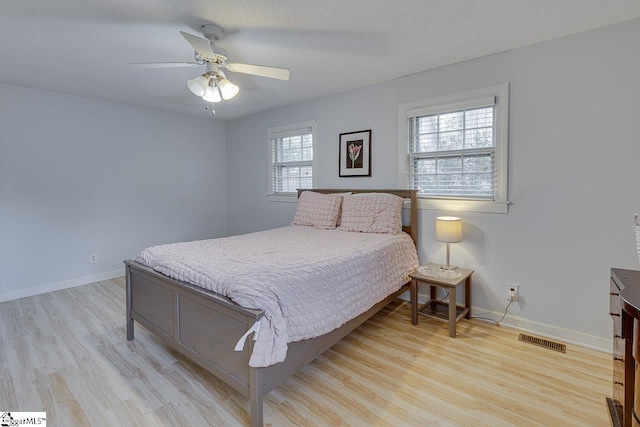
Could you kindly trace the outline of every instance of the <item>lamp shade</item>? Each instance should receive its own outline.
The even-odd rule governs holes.
[[[452,243],[462,242],[462,223],[461,218],[449,216],[436,217],[436,240],[441,242]]]
[[[205,91],[208,85],[209,79],[206,75],[202,75],[198,77],[187,81],[187,85],[190,91],[195,95],[201,97],[205,94]]]
[[[239,91],[239,87],[232,83],[224,76],[219,82],[219,86],[221,94],[223,99],[227,100],[233,98]]]

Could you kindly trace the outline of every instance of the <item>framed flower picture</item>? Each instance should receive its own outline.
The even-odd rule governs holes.
[[[339,137],[339,177],[371,177],[371,130],[363,130],[354,132],[341,133]]]

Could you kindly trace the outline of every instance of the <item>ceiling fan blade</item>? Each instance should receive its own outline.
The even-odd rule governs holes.
[[[127,63],[128,66],[139,68],[167,68],[188,67],[195,67],[203,65],[202,63],[194,62],[155,62],[151,63]]]
[[[223,66],[229,70],[229,71],[242,73],[283,80],[289,80],[290,73],[288,69],[284,68],[238,63],[227,63]]]
[[[208,40],[180,31],[180,33],[195,50],[200,56],[206,60],[212,60],[215,58],[215,54],[211,48],[210,43]]]

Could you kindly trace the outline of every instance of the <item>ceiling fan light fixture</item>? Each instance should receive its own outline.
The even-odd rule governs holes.
[[[208,85],[205,90],[204,94],[202,97],[205,101],[214,103],[222,101],[218,88],[216,84],[215,79],[211,78],[209,81]]]
[[[205,74],[195,78],[187,81],[187,85],[190,91],[195,95],[201,97],[205,95],[206,88],[208,87],[209,77]]]
[[[134,66],[152,68],[181,67],[189,67],[206,66],[206,71],[202,75],[187,81],[187,88],[195,95],[210,103],[215,103],[231,99],[239,93],[239,87],[229,81],[225,75],[223,69],[233,72],[281,80],[289,80],[289,70],[285,68],[230,62],[227,52],[214,43],[223,38],[224,32],[221,28],[211,24],[207,24],[200,27],[204,38],[181,31],[179,32],[186,41],[194,50],[194,61],[188,62],[135,63],[127,64]],[[205,105],[205,109],[211,107],[213,114],[213,105]]]
[[[232,83],[224,76],[219,82],[219,86],[221,94],[223,99],[227,100],[232,98],[237,95],[239,91],[239,87]]]

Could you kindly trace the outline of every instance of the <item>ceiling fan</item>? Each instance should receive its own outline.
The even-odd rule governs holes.
[[[145,68],[197,67],[206,65],[205,73],[193,79],[187,81],[187,86],[192,93],[208,102],[214,103],[233,98],[239,92],[239,88],[227,79],[223,69],[235,72],[282,80],[289,80],[289,69],[284,68],[229,62],[227,52],[213,43],[223,38],[224,32],[220,27],[213,25],[202,25],[202,31],[205,39],[180,31],[180,33],[194,49],[194,62],[166,62],[144,63],[129,63],[128,65]]]

